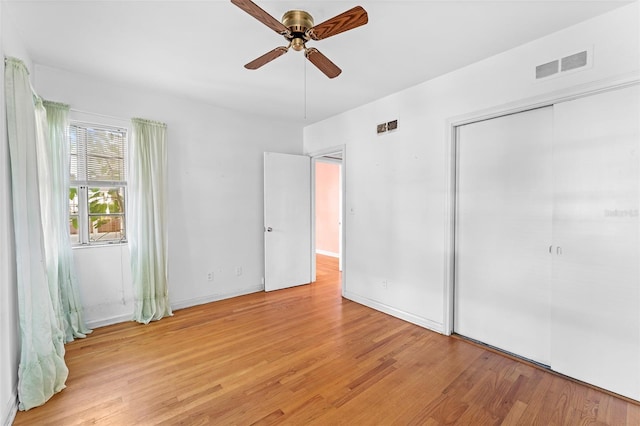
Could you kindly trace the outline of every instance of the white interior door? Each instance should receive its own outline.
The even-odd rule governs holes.
[[[640,401],[640,228],[639,223],[640,193],[640,89],[634,86],[558,104],[554,108],[554,241],[556,245],[554,260],[554,284],[552,292],[552,368],[557,371]]]
[[[270,291],[310,283],[312,251],[311,240],[311,158],[304,156],[266,152],[264,156],[264,198],[265,290]]]
[[[458,127],[458,155],[454,327],[455,332],[546,365],[550,363],[550,303],[551,263],[549,249],[551,242],[552,196],[551,166],[552,144],[552,107],[547,107]]]

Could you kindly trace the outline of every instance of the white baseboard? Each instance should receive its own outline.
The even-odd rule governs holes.
[[[171,304],[172,310],[178,310],[190,307],[204,304],[227,299],[253,293],[259,292],[264,290],[264,285],[259,285],[257,286],[251,287],[227,293],[217,294],[175,302]]]
[[[260,285],[243,289],[229,293],[217,294],[170,303],[172,310],[178,310],[190,307],[204,304],[226,299],[262,291],[264,290],[264,286]],[[132,314],[123,314],[102,319],[87,321],[87,326],[91,329],[98,328],[123,322],[132,321]]]
[[[336,253],[328,251],[317,249],[316,250],[316,254],[319,254],[336,258],[339,258],[339,253]]]
[[[132,321],[132,314],[124,314],[107,318],[90,321],[87,321],[87,328],[93,329],[115,324],[130,321]]]
[[[17,413],[18,409],[17,388],[13,394],[11,399],[6,405],[5,414],[6,412],[5,418],[2,419],[3,423],[1,424],[4,426],[10,426],[13,422]]]
[[[348,299],[363,305],[390,315],[395,317],[428,329],[444,335],[443,328],[443,324],[440,322],[433,321],[392,307],[365,297],[345,291],[343,296]]]

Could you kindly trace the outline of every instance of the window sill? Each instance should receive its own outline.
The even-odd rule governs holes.
[[[124,241],[124,242],[113,243],[93,244],[83,244],[73,245],[71,246],[72,250],[78,249],[82,250],[85,249],[106,248],[118,246],[126,246],[128,245],[128,241]]]

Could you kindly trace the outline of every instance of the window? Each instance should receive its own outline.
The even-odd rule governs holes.
[[[78,123],[72,123],[69,128],[70,176],[69,198],[70,232],[72,243],[85,245],[126,242],[126,169],[127,131],[124,129]]]

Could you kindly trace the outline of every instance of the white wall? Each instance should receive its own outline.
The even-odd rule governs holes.
[[[139,117],[166,122],[168,126],[169,188],[169,291],[172,307],[179,308],[262,290],[263,260],[263,213],[262,160],[264,151],[302,153],[302,128],[285,122],[277,122],[187,100],[139,90],[40,65],[35,65],[35,89],[46,99],[69,103],[73,109],[122,118]],[[128,249],[125,245],[75,249],[74,253],[80,284],[80,290],[87,321],[93,327],[130,319],[133,311]],[[94,116],[93,121],[111,121],[115,118]],[[207,272],[214,272],[214,281],[207,281]],[[236,275],[239,267],[242,275]]]
[[[304,152],[315,152],[330,146],[346,144],[346,199],[345,296],[349,298],[438,331],[444,331],[446,261],[448,257],[447,220],[449,123],[458,117],[523,102],[607,79],[635,77],[640,67],[638,4],[634,3],[588,21],[422,84],[304,128]],[[593,47],[593,67],[542,81],[535,81],[534,66]],[[399,118],[399,128],[392,133],[376,135],[376,124]]]
[[[17,374],[19,362],[19,349],[16,276],[14,236],[13,232],[10,169],[8,142],[6,134],[4,81],[4,62],[0,72],[0,80],[2,84],[0,91],[0,424],[7,424],[12,421],[17,409]],[[31,66],[28,56],[24,49],[11,20],[4,6],[4,2],[0,2],[0,49],[3,56],[12,56],[23,60],[27,66]]]

